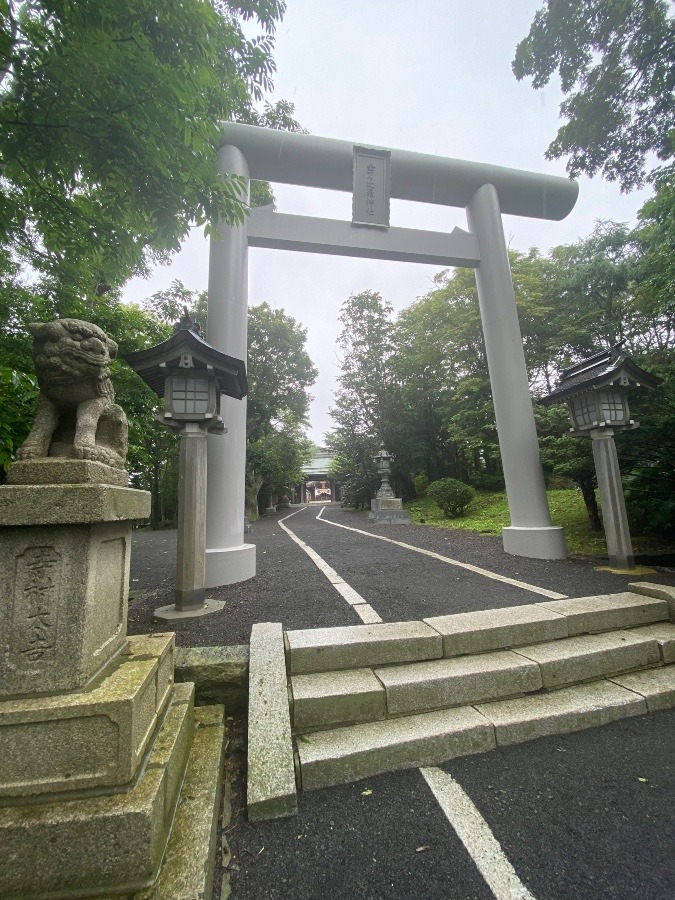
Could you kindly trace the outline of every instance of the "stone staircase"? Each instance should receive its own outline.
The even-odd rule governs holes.
[[[262,727],[249,733],[249,815],[254,819],[294,813],[298,806],[291,785],[290,759],[293,754],[297,787],[307,790],[351,781],[400,768],[439,764],[453,758],[547,735],[569,732],[675,705],[675,588],[635,583],[628,592],[438,617],[416,622],[291,631],[282,636],[281,626],[254,626],[251,642],[250,713]],[[270,654],[284,652],[287,684],[276,688],[276,702],[270,694]],[[265,663],[257,667],[257,629],[267,630]],[[279,805],[271,796],[283,780],[287,799]],[[264,743],[265,766],[255,765],[260,743]],[[255,705],[264,693],[264,713]],[[266,769],[275,769],[275,777],[266,781]]]

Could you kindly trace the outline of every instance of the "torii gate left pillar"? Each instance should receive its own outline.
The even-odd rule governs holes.
[[[238,400],[221,395],[221,414],[228,432],[224,435],[209,435],[207,439],[207,501],[205,586],[209,588],[241,582],[256,575],[256,546],[244,542],[246,447],[246,398]],[[248,275],[247,220],[236,226],[219,225],[219,235],[211,238],[208,293],[208,340],[213,346],[237,359],[247,360]],[[220,148],[218,159],[218,172],[243,176],[246,182],[245,199],[248,204],[249,186],[249,169],[243,154],[235,147],[227,145]]]

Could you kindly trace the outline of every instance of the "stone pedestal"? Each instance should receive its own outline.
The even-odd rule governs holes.
[[[46,459],[10,467],[9,484],[0,488],[0,848],[0,897],[7,900],[125,895],[150,888],[159,877],[184,779],[191,794],[203,793],[209,797],[202,818],[211,834],[221,765],[223,709],[216,706],[199,724],[210,729],[214,740],[195,742],[194,685],[173,685],[174,636],[170,633],[127,638],[126,621],[132,520],[149,515],[149,494],[119,485],[120,472],[97,463]],[[195,747],[208,746],[207,758],[196,759]],[[68,483],[47,483],[47,478],[68,478]],[[32,473],[42,483],[27,483]],[[180,827],[171,840],[180,840]]]
[[[408,512],[403,509],[402,499],[393,497],[388,497],[382,498],[376,497],[371,500],[371,509],[368,518],[382,524],[409,524],[411,520]]]

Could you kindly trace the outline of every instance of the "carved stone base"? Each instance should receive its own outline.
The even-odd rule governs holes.
[[[117,656],[112,671],[92,689],[44,697],[0,701],[0,798],[15,798],[12,802],[21,802],[21,798],[104,787],[119,788],[133,781],[168,701],[173,687],[174,637],[173,633],[129,638],[128,649]]]
[[[132,520],[145,517],[149,511],[149,494],[127,488],[85,483],[58,485],[7,485],[0,487],[0,698],[82,689],[105,669],[125,642]]]
[[[130,789],[116,793],[85,796],[72,799],[0,808],[0,895],[7,900],[48,897],[91,897],[108,893],[132,892],[151,885],[158,875],[192,743],[194,729],[193,684],[181,684],[174,687],[174,696],[138,780]]]

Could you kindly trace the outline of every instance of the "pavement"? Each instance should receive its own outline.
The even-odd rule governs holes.
[[[245,818],[244,733],[232,739],[226,799],[225,856],[215,879],[221,899],[251,900],[294,897],[306,900],[429,898],[521,900],[675,898],[675,828],[672,815],[675,789],[675,709],[573,734],[556,736],[453,761],[438,768],[391,773],[353,784],[303,793],[297,818],[251,824]],[[316,504],[277,512],[256,523],[247,539],[256,544],[258,573],[252,581],[211,591],[211,597],[226,602],[222,612],[174,625],[179,646],[247,644],[253,622],[278,621],[287,629],[361,624],[368,608],[385,623],[465,611],[540,602],[552,593],[576,596],[620,592],[636,579],[675,585],[675,569],[660,568],[650,575],[620,575],[595,569],[600,561],[584,557],[549,562],[504,554],[500,538],[420,525],[382,526],[369,522],[364,514]],[[139,531],[134,534],[129,632],[166,631],[166,624],[153,619],[153,609],[173,602],[175,531]],[[335,575],[363,600],[350,606],[336,587]]]

